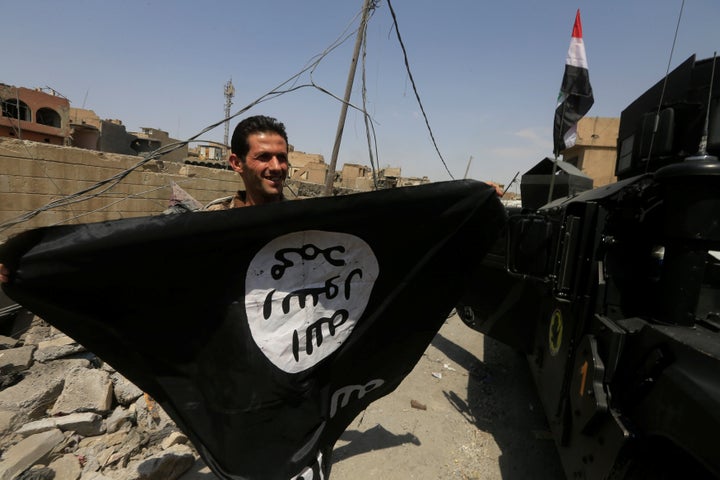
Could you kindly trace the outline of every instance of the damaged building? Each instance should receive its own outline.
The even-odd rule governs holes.
[[[40,89],[17,88],[9,85],[0,84],[0,102],[1,106],[0,127],[0,136],[33,141],[57,145],[69,145],[69,140],[71,128],[69,119],[70,101],[53,90],[49,94]]]
[[[158,148],[178,142],[161,129],[143,127],[140,132],[128,132],[120,120],[103,120],[91,110],[70,107],[69,99],[50,87],[31,89],[0,84],[0,102],[1,106],[0,127],[0,137],[6,137],[64,146],[70,146],[103,152],[130,155],[140,155]],[[164,160],[181,161],[188,155],[187,146],[184,145],[165,156]]]

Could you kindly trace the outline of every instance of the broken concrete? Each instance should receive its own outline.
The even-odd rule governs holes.
[[[18,344],[18,340],[11,337],[3,336],[5,335],[0,335],[0,349],[8,349],[13,348]]]
[[[21,349],[23,359],[11,361],[21,370],[4,376],[8,386],[0,391],[0,480],[38,480],[43,479],[66,480],[187,479],[194,478],[189,470],[197,471],[199,456],[187,438],[155,401],[127,379],[72,340],[36,317],[25,334],[9,341],[0,339],[0,344],[12,347],[0,349],[0,353]],[[80,354],[83,358],[59,358],[69,351],[76,357]],[[214,476],[203,476],[203,480],[212,480]]]
[[[147,458],[141,461],[135,461],[128,466],[128,480],[176,480],[193,466],[195,459],[192,451],[189,447],[182,445],[176,445]]]
[[[37,349],[34,354],[34,360],[41,362],[45,362],[69,356],[77,353],[84,352],[85,348],[81,345],[77,343],[71,338],[65,335],[59,335],[55,337],[38,343]]]
[[[37,419],[44,416],[47,409],[51,407],[61,393],[64,382],[63,372],[55,368],[35,368],[22,381],[12,386],[0,391],[0,408],[6,410],[21,411],[30,419]]]
[[[58,429],[48,431],[36,434],[26,438],[15,445],[5,452],[0,463],[0,480],[12,480],[18,475],[51,452],[53,448],[63,441],[65,438],[62,432]]]
[[[80,368],[72,371],[66,380],[62,392],[50,411],[51,415],[88,411],[102,413],[109,412],[112,402],[113,392],[109,374],[102,370],[90,368]]]
[[[107,433],[113,433],[121,429],[126,424],[132,424],[136,421],[135,408],[134,404],[131,408],[123,408],[122,406],[118,405],[112,413],[106,420],[106,429]]]
[[[0,350],[0,371],[7,373],[23,371],[29,368],[33,362],[33,353],[36,347],[32,346],[26,346],[22,347]]]
[[[4,410],[0,410],[0,432],[9,432],[15,430],[21,422],[22,413],[17,411]]]
[[[51,462],[48,467],[55,473],[54,480],[77,480],[81,477],[82,469],[79,458],[75,455],[71,454],[66,454]]]
[[[75,413],[64,416],[47,418],[27,423],[15,432],[19,435],[25,436],[56,428],[58,428],[63,431],[73,431],[83,436],[93,436],[102,434],[105,430],[103,419],[99,414],[89,412]]]
[[[136,386],[119,373],[116,372],[111,374],[111,380],[113,383],[115,399],[116,399],[118,403],[124,406],[128,406],[137,400],[143,393],[141,389]]]

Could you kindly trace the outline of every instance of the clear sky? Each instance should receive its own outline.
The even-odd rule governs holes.
[[[189,1],[183,0],[28,0],[8,2],[3,7],[1,83],[32,88],[49,86],[69,99],[72,106],[94,110],[101,118],[121,119],[131,132],[146,126],[166,130],[175,138],[187,139],[224,118],[224,84],[231,78],[236,90],[232,108],[234,114],[297,74],[340,38],[347,40],[323,57],[315,69],[298,77],[292,86],[315,84],[340,98],[344,95],[362,0]],[[524,173],[545,156],[552,156],[552,120],[576,10],[580,8],[595,103],[587,116],[618,117],[627,104],[664,76],[668,66],[675,67],[693,53],[705,59],[720,47],[719,0],[686,0],[672,59],[670,54],[683,0],[506,0],[392,0],[400,32],[407,51],[410,68],[440,152],[455,180],[463,177],[472,156],[468,178],[508,183],[517,172]],[[428,176],[433,182],[451,179],[433,145],[412,89],[386,0],[382,0],[369,21],[365,65],[367,108],[375,124],[379,166],[401,167],[404,176]],[[305,87],[258,104],[246,114],[267,114],[283,120],[296,150],[323,155],[329,163],[342,104],[316,88]],[[337,163],[370,164],[363,117],[350,109]],[[361,106],[362,64],[358,66],[351,103]],[[202,135],[204,140],[223,141],[223,125]]]

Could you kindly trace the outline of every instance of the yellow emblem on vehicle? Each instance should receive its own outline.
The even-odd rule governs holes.
[[[562,343],[563,329],[563,323],[561,309],[555,309],[551,317],[549,325],[548,336],[549,350],[552,356],[554,356],[558,353]]]

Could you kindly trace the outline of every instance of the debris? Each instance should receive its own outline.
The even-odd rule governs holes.
[[[438,379],[442,379],[442,373],[438,372],[432,372],[432,376]]]
[[[110,411],[113,394],[113,387],[108,373],[102,370],[94,368],[78,368],[68,373],[62,392],[49,412],[53,415],[84,411],[103,413]]]
[[[0,480],[11,480],[31,466],[47,454],[65,438],[60,429],[54,429],[48,431],[36,434],[26,438],[7,450],[3,455],[3,460],[0,466]]]
[[[61,416],[46,418],[24,424],[16,433],[22,436],[27,436],[57,428],[63,431],[73,431],[83,436],[92,436],[99,435],[105,431],[101,415],[90,412],[83,412]]]
[[[410,403],[411,407],[416,409],[423,410],[427,410],[427,406],[413,399],[411,399]]]
[[[181,433],[159,404],[127,379],[102,362],[89,352],[83,354],[83,358],[61,358],[71,350],[85,350],[72,339],[47,326],[41,319],[34,317],[32,329],[16,339],[0,338],[0,365],[6,365],[0,371],[0,480],[78,480],[167,480],[179,478],[199,460],[199,456],[186,436]]]
[[[156,408],[155,407],[156,403],[154,399],[148,394],[144,392],[144,397],[147,408],[147,410],[150,414],[150,416],[154,419],[152,420],[158,421],[159,419],[159,414]]]
[[[32,365],[35,346],[25,346],[21,347],[9,349],[0,351],[0,370],[4,373],[10,373],[23,371],[28,369]]]

